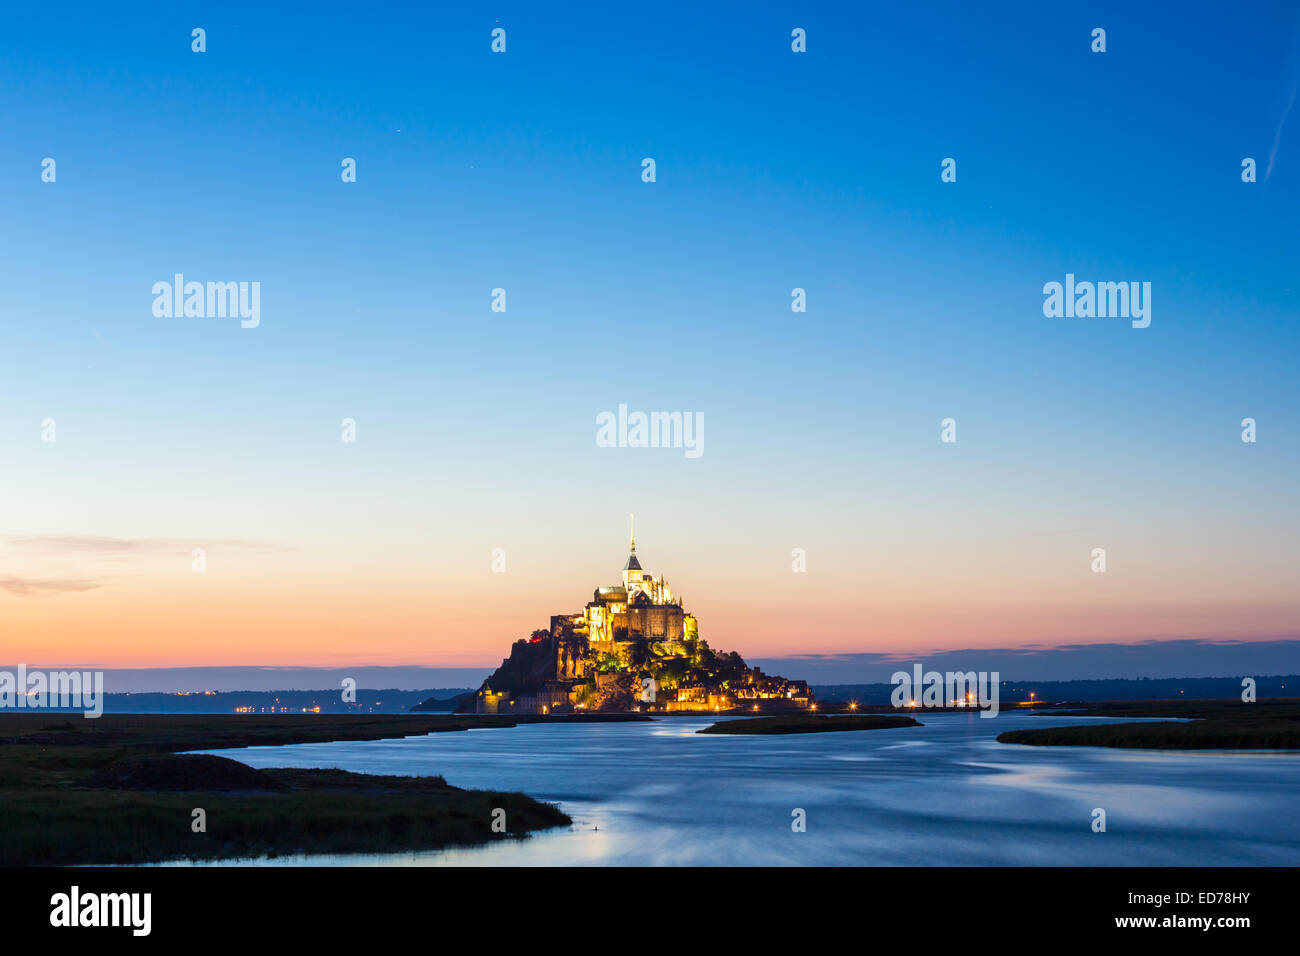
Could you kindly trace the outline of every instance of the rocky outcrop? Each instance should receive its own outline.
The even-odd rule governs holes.
[[[737,709],[771,711],[806,709],[813,701],[806,683],[763,674],[758,668],[749,668],[738,653],[715,653],[703,639],[695,637],[685,641],[653,642],[638,638],[594,644],[567,628],[556,627],[551,631],[535,631],[530,638],[516,641],[509,655],[470,700],[460,703],[457,712],[551,714],[573,712],[625,712],[635,710],[686,711],[721,711]]]

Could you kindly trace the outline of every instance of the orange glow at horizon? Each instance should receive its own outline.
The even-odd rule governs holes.
[[[85,592],[28,596],[0,595],[0,652],[10,661],[110,668],[221,665],[306,666],[392,665],[495,668],[514,641],[549,623],[549,614],[577,612],[590,591],[538,581],[519,591],[508,575],[483,575],[473,586],[434,588],[416,574],[369,579],[312,572],[219,574],[211,571],[202,575],[142,576]],[[1101,605],[1062,602],[910,602],[855,595],[739,594],[722,587],[707,598],[687,601],[687,610],[699,618],[701,634],[715,649],[739,652],[747,658],[867,652],[905,655],[962,648],[1010,648],[1188,638],[1250,640],[1284,633],[1295,618],[1294,607],[1213,603],[1129,602]]]

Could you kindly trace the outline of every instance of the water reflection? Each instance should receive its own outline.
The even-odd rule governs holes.
[[[996,734],[1013,728],[1079,723],[1079,719],[1008,713],[991,720],[969,715],[922,715],[924,727],[853,733],[766,737],[695,735],[710,718],[669,718],[648,723],[524,726],[388,740],[213,751],[255,766],[339,767],[365,773],[440,774],[456,786],[524,792],[561,805],[575,821],[571,828],[479,848],[376,856],[276,858],[270,865],[317,864],[418,865],[832,865],[1088,865],[1300,864],[1300,821],[1293,809],[1300,790],[1300,755],[1265,753],[1172,753],[1081,748],[1033,748],[995,743]],[[1108,832],[1091,832],[1091,811],[1106,808]],[[790,824],[795,807],[807,811],[807,831],[794,834]]]

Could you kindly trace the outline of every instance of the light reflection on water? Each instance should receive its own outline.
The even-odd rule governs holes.
[[[536,724],[390,740],[328,743],[211,751],[254,766],[338,767],[356,772],[440,776],[459,787],[519,791],[560,805],[574,820],[573,827],[477,848],[385,855],[287,857],[221,863],[409,865],[863,865],[1300,865],[1300,754],[1266,753],[1121,751],[1102,748],[1044,748],[997,744],[994,738],[1004,730],[1081,723],[1080,719],[1006,713],[992,720],[969,715],[920,715],[925,727],[780,737],[696,735],[711,718],[667,718],[649,722],[556,725]],[[1090,830],[1095,806],[1107,810],[1107,833]],[[807,810],[807,832],[791,832],[792,809]]]

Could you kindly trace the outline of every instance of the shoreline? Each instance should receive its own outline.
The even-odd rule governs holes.
[[[254,768],[237,760],[188,752],[318,742],[390,739],[472,729],[505,729],[534,721],[395,715],[179,715],[105,715],[94,720],[33,713],[0,716],[0,810],[7,824],[0,832],[0,865],[105,865],[332,854],[424,851],[485,844],[573,823],[558,807],[519,793],[454,788],[439,776],[379,776],[330,769]]]
[[[1165,751],[1255,750],[1281,752],[1300,750],[1300,699],[1286,698],[1251,702],[1212,700],[1188,700],[1108,702],[1050,712],[1053,717],[1092,718],[1143,718],[1147,722],[1074,725],[1009,731],[999,734],[996,739],[1003,744],[1035,746],[1087,746]]]
[[[708,727],[695,731],[698,734],[733,735],[791,735],[836,732],[854,732],[923,726],[920,722],[907,715],[868,715],[830,716],[815,714],[804,714],[795,716],[753,717],[719,721]]]

